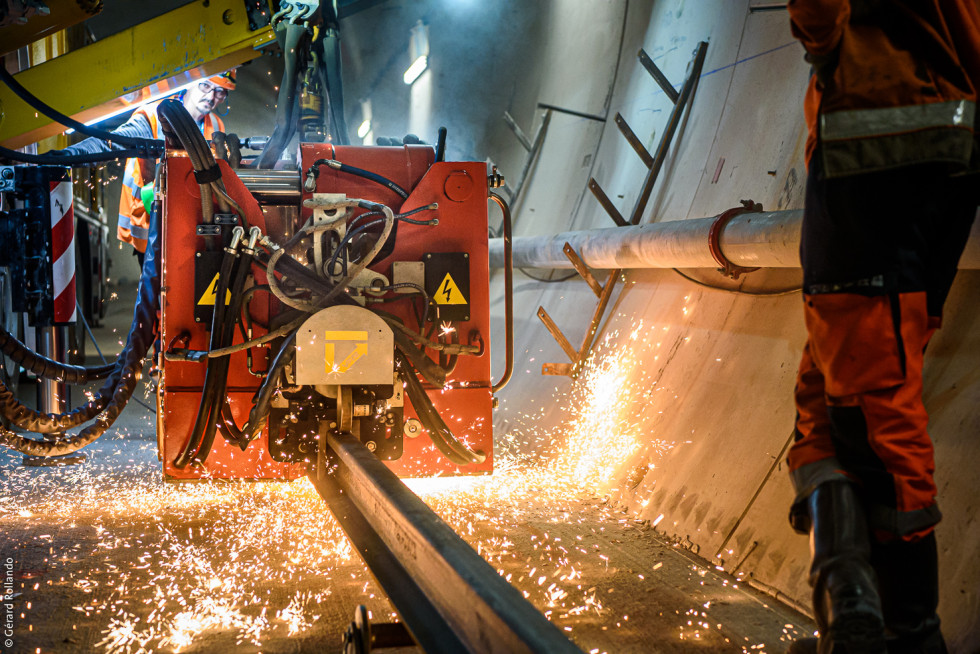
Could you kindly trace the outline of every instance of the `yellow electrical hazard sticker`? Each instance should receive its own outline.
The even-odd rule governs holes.
[[[449,273],[447,273],[439,286],[434,298],[436,303],[442,305],[466,305],[467,301],[463,294]]]
[[[220,275],[220,273],[216,273],[214,277],[200,299],[197,304],[204,306],[214,306],[216,302],[216,290]],[[226,290],[225,305],[229,305],[231,301],[231,295],[230,290]]]
[[[326,341],[325,346],[325,368],[327,373],[347,373],[359,359],[368,353],[367,331],[335,331],[329,330],[325,332]],[[336,346],[338,342],[351,342],[355,342],[353,350],[338,364],[336,360]]]

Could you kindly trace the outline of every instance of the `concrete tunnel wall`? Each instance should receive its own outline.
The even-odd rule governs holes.
[[[552,50],[550,73],[510,110],[529,136],[542,119],[534,101],[608,118],[603,122],[554,113],[541,154],[515,208],[515,236],[525,236],[613,225],[585,186],[592,175],[624,215],[630,215],[646,171],[611,119],[619,111],[652,153],[670,111],[669,101],[635,57],[642,46],[678,88],[698,41],[710,42],[692,108],[682,122],[642,223],[713,216],[749,197],[769,209],[801,209],[804,180],[802,100],[809,72],[801,49],[791,37],[786,11],[750,12],[748,0],[691,3],[678,0],[590,3],[590,12],[571,1],[554,3],[572,40]],[[701,287],[668,269],[627,272],[601,327],[597,358],[621,383],[608,408],[608,433],[595,433],[596,438],[636,438],[637,448],[618,465],[604,492],[621,504],[627,515],[656,524],[656,530],[790,603],[809,606],[807,538],[792,533],[786,519],[792,493],[784,461],[794,416],[792,393],[805,334],[799,293],[755,298]],[[941,578],[941,615],[952,652],[980,652],[980,563],[975,556],[980,540],[973,467],[980,456],[980,338],[979,273],[961,271],[947,306],[944,325],[926,356],[925,395],[936,452],[939,499],[945,518],[938,528]],[[577,348],[597,300],[581,279],[543,284],[517,272],[515,282],[517,363],[513,381],[502,391],[494,422],[497,436],[522,441],[527,454],[550,448],[587,389],[565,377],[541,377],[541,363],[568,360],[534,314],[542,305]],[[489,154],[513,182],[522,167],[524,151],[503,124],[491,132]],[[797,270],[770,270],[749,274],[742,288],[761,290],[798,285]],[[495,378],[501,374],[503,281],[498,271],[493,279]],[[683,271],[711,284],[732,286],[712,269]]]

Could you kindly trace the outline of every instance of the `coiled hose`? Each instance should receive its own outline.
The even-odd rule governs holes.
[[[39,377],[75,385],[83,384],[107,378],[116,367],[116,363],[93,367],[77,366],[58,362],[32,351],[23,343],[0,327],[0,351],[16,363],[23,367],[29,372]]]
[[[107,406],[109,398],[99,393],[84,405],[64,414],[49,414],[41,413],[21,403],[7,386],[0,380],[0,412],[14,425],[24,430],[36,433],[59,434],[93,419]],[[52,379],[71,384],[83,384],[108,377],[116,367],[117,363],[89,368],[60,363],[31,351],[28,347],[0,327],[0,351],[30,372],[41,378]]]
[[[49,457],[71,454],[92,443],[109,429],[122,411],[135,390],[144,358],[155,338],[156,324],[156,315],[159,305],[159,284],[158,263],[160,255],[160,202],[154,202],[150,215],[150,230],[146,255],[139,282],[133,320],[124,349],[119,356],[115,367],[98,393],[100,398],[110,398],[97,416],[96,421],[77,434],[50,441],[37,441],[0,428],[0,444],[30,456]],[[72,413],[87,412],[95,409],[84,407]]]

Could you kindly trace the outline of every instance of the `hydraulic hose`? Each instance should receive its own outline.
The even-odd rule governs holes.
[[[214,411],[216,394],[219,384],[220,369],[219,360],[209,360],[206,369],[201,401],[192,431],[184,447],[174,461],[174,465],[179,469],[186,468],[200,448],[206,432],[216,426],[217,415]],[[234,247],[226,247],[219,272],[215,303],[213,311],[209,349],[216,349],[222,346],[221,339],[224,327],[225,299],[229,291],[229,281],[237,256],[237,241],[241,235],[239,231]]]
[[[284,58],[284,71],[277,100],[276,123],[273,133],[255,164],[258,169],[273,168],[296,130],[296,121],[294,117],[298,99],[297,92],[299,81],[299,63],[298,50],[302,39],[306,32],[302,25],[283,22],[279,25],[284,25],[285,35],[280,41]]]
[[[308,192],[313,192],[315,189],[315,183],[319,173],[319,167],[325,165],[336,170],[364,178],[391,189],[403,199],[408,199],[408,193],[401,187],[391,180],[386,178],[379,174],[359,168],[345,164],[339,161],[328,159],[318,159],[308,168],[304,189]]]
[[[458,465],[465,465],[485,462],[486,454],[472,450],[456,438],[437,412],[428,396],[402,352],[397,352],[396,357],[402,370],[405,381],[405,390],[420,420],[428,431],[430,438],[439,451],[452,462]]]
[[[75,385],[88,383],[95,380],[106,379],[116,367],[115,363],[90,368],[61,363],[34,352],[4,329],[0,328],[0,351],[12,360],[36,376]]]
[[[144,154],[142,150],[136,149],[123,149],[97,153],[73,155],[55,155],[45,154],[37,155],[24,153],[0,146],[0,154],[3,158],[38,165],[79,166],[83,166],[122,159],[136,158]]]
[[[109,429],[122,411],[135,390],[144,358],[155,338],[156,324],[156,315],[159,305],[159,286],[158,263],[160,255],[160,201],[155,201],[151,209],[150,216],[150,230],[146,255],[139,282],[133,320],[127,339],[126,345],[120,355],[115,368],[98,393],[99,397],[110,398],[94,423],[86,427],[78,434],[50,441],[37,441],[0,428],[0,444],[31,456],[49,457],[70,454],[86,446],[97,439]]]
[[[438,387],[445,386],[448,373],[426,355],[424,351],[417,348],[409,337],[399,330],[394,330],[393,335],[396,349],[403,354],[428,383]]]
[[[216,430],[221,427],[223,437],[238,444],[243,440],[231,431],[226,424],[225,417],[233,422],[226,394],[228,372],[230,364],[230,356],[208,361],[208,366],[215,365],[217,372],[216,377],[217,383],[213,401],[215,405],[211,412],[212,420],[205,432],[195,459],[199,463],[206,461],[212,447]],[[231,288],[232,302],[222,317],[219,347],[228,345],[232,342],[238,314],[240,316],[242,292],[251,265],[253,250],[247,248],[245,254],[239,260]]]
[[[114,134],[95,128],[87,126],[59,112],[39,99],[22,86],[4,67],[0,66],[0,79],[19,97],[37,111],[47,116],[53,120],[82,134],[93,137],[131,147],[137,154],[132,156],[145,158],[158,156],[164,152],[164,142],[160,140],[152,140]]]
[[[273,396],[279,385],[279,380],[288,363],[292,360],[295,352],[296,331],[293,331],[284,341],[269,367],[268,373],[256,393],[246,425],[243,431],[248,441],[242,444],[243,450],[247,443],[255,440],[267,424]]]

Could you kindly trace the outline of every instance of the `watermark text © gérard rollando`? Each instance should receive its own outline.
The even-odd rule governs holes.
[[[6,649],[12,648],[14,644],[13,638],[14,632],[14,606],[13,602],[14,590],[14,562],[12,558],[8,557],[2,561],[2,573],[0,587],[0,595],[2,595],[2,608],[0,626],[1,641]]]

